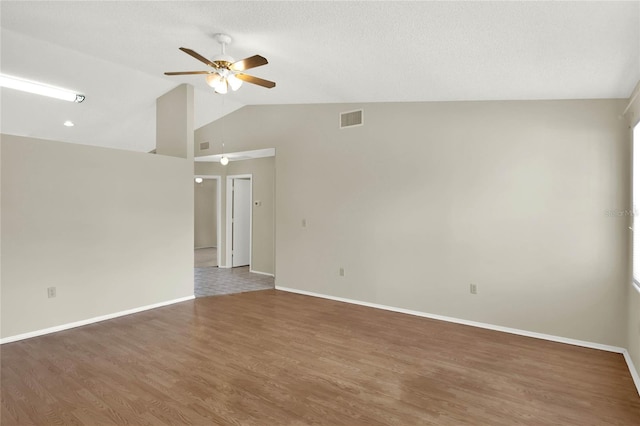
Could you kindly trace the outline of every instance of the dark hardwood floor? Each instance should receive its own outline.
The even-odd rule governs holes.
[[[203,298],[45,336],[1,346],[1,425],[100,425],[113,424],[152,425],[496,425],[640,425],[640,400],[622,355],[566,345],[272,290]]]

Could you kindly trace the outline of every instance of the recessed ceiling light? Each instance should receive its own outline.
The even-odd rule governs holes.
[[[64,126],[69,127],[73,127],[75,124],[71,121],[68,120],[64,122]]]

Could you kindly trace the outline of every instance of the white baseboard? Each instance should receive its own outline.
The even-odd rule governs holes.
[[[267,276],[274,277],[274,274],[253,270],[250,269],[250,272],[253,273]]]
[[[115,318],[140,312],[160,307],[182,302],[195,299],[194,295],[181,298],[135,308],[101,316],[91,318],[84,320],[43,329],[21,334],[0,339],[0,344],[4,344],[61,331],[82,326]]]
[[[316,293],[307,291],[284,287],[276,285],[274,289],[278,290],[337,301],[385,310],[422,317],[487,329],[497,331],[545,340],[611,352],[622,354],[626,362],[639,395],[640,395],[640,377],[626,348],[607,345],[552,335],[490,324],[422,312],[373,303]]]
[[[638,370],[635,367],[635,366],[627,349],[623,349],[623,354],[633,380],[639,395],[640,395],[640,375],[638,374]]]

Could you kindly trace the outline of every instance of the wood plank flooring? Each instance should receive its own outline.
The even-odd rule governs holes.
[[[534,339],[272,290],[203,298],[45,336],[1,346],[1,425],[184,425],[640,425],[640,400],[622,355]]]

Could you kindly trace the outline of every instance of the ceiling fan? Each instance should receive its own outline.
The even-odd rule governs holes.
[[[209,66],[214,70],[200,71],[165,72],[164,75],[176,75],[205,74],[206,78],[207,84],[214,88],[215,92],[225,95],[230,87],[234,92],[242,85],[243,81],[261,86],[267,88],[274,88],[277,83],[243,73],[242,71],[261,66],[268,63],[267,59],[259,55],[256,55],[237,61],[225,53],[225,46],[231,42],[231,37],[225,34],[216,34],[215,37],[222,47],[222,53],[210,60],[190,49],[181,47],[179,49]]]

